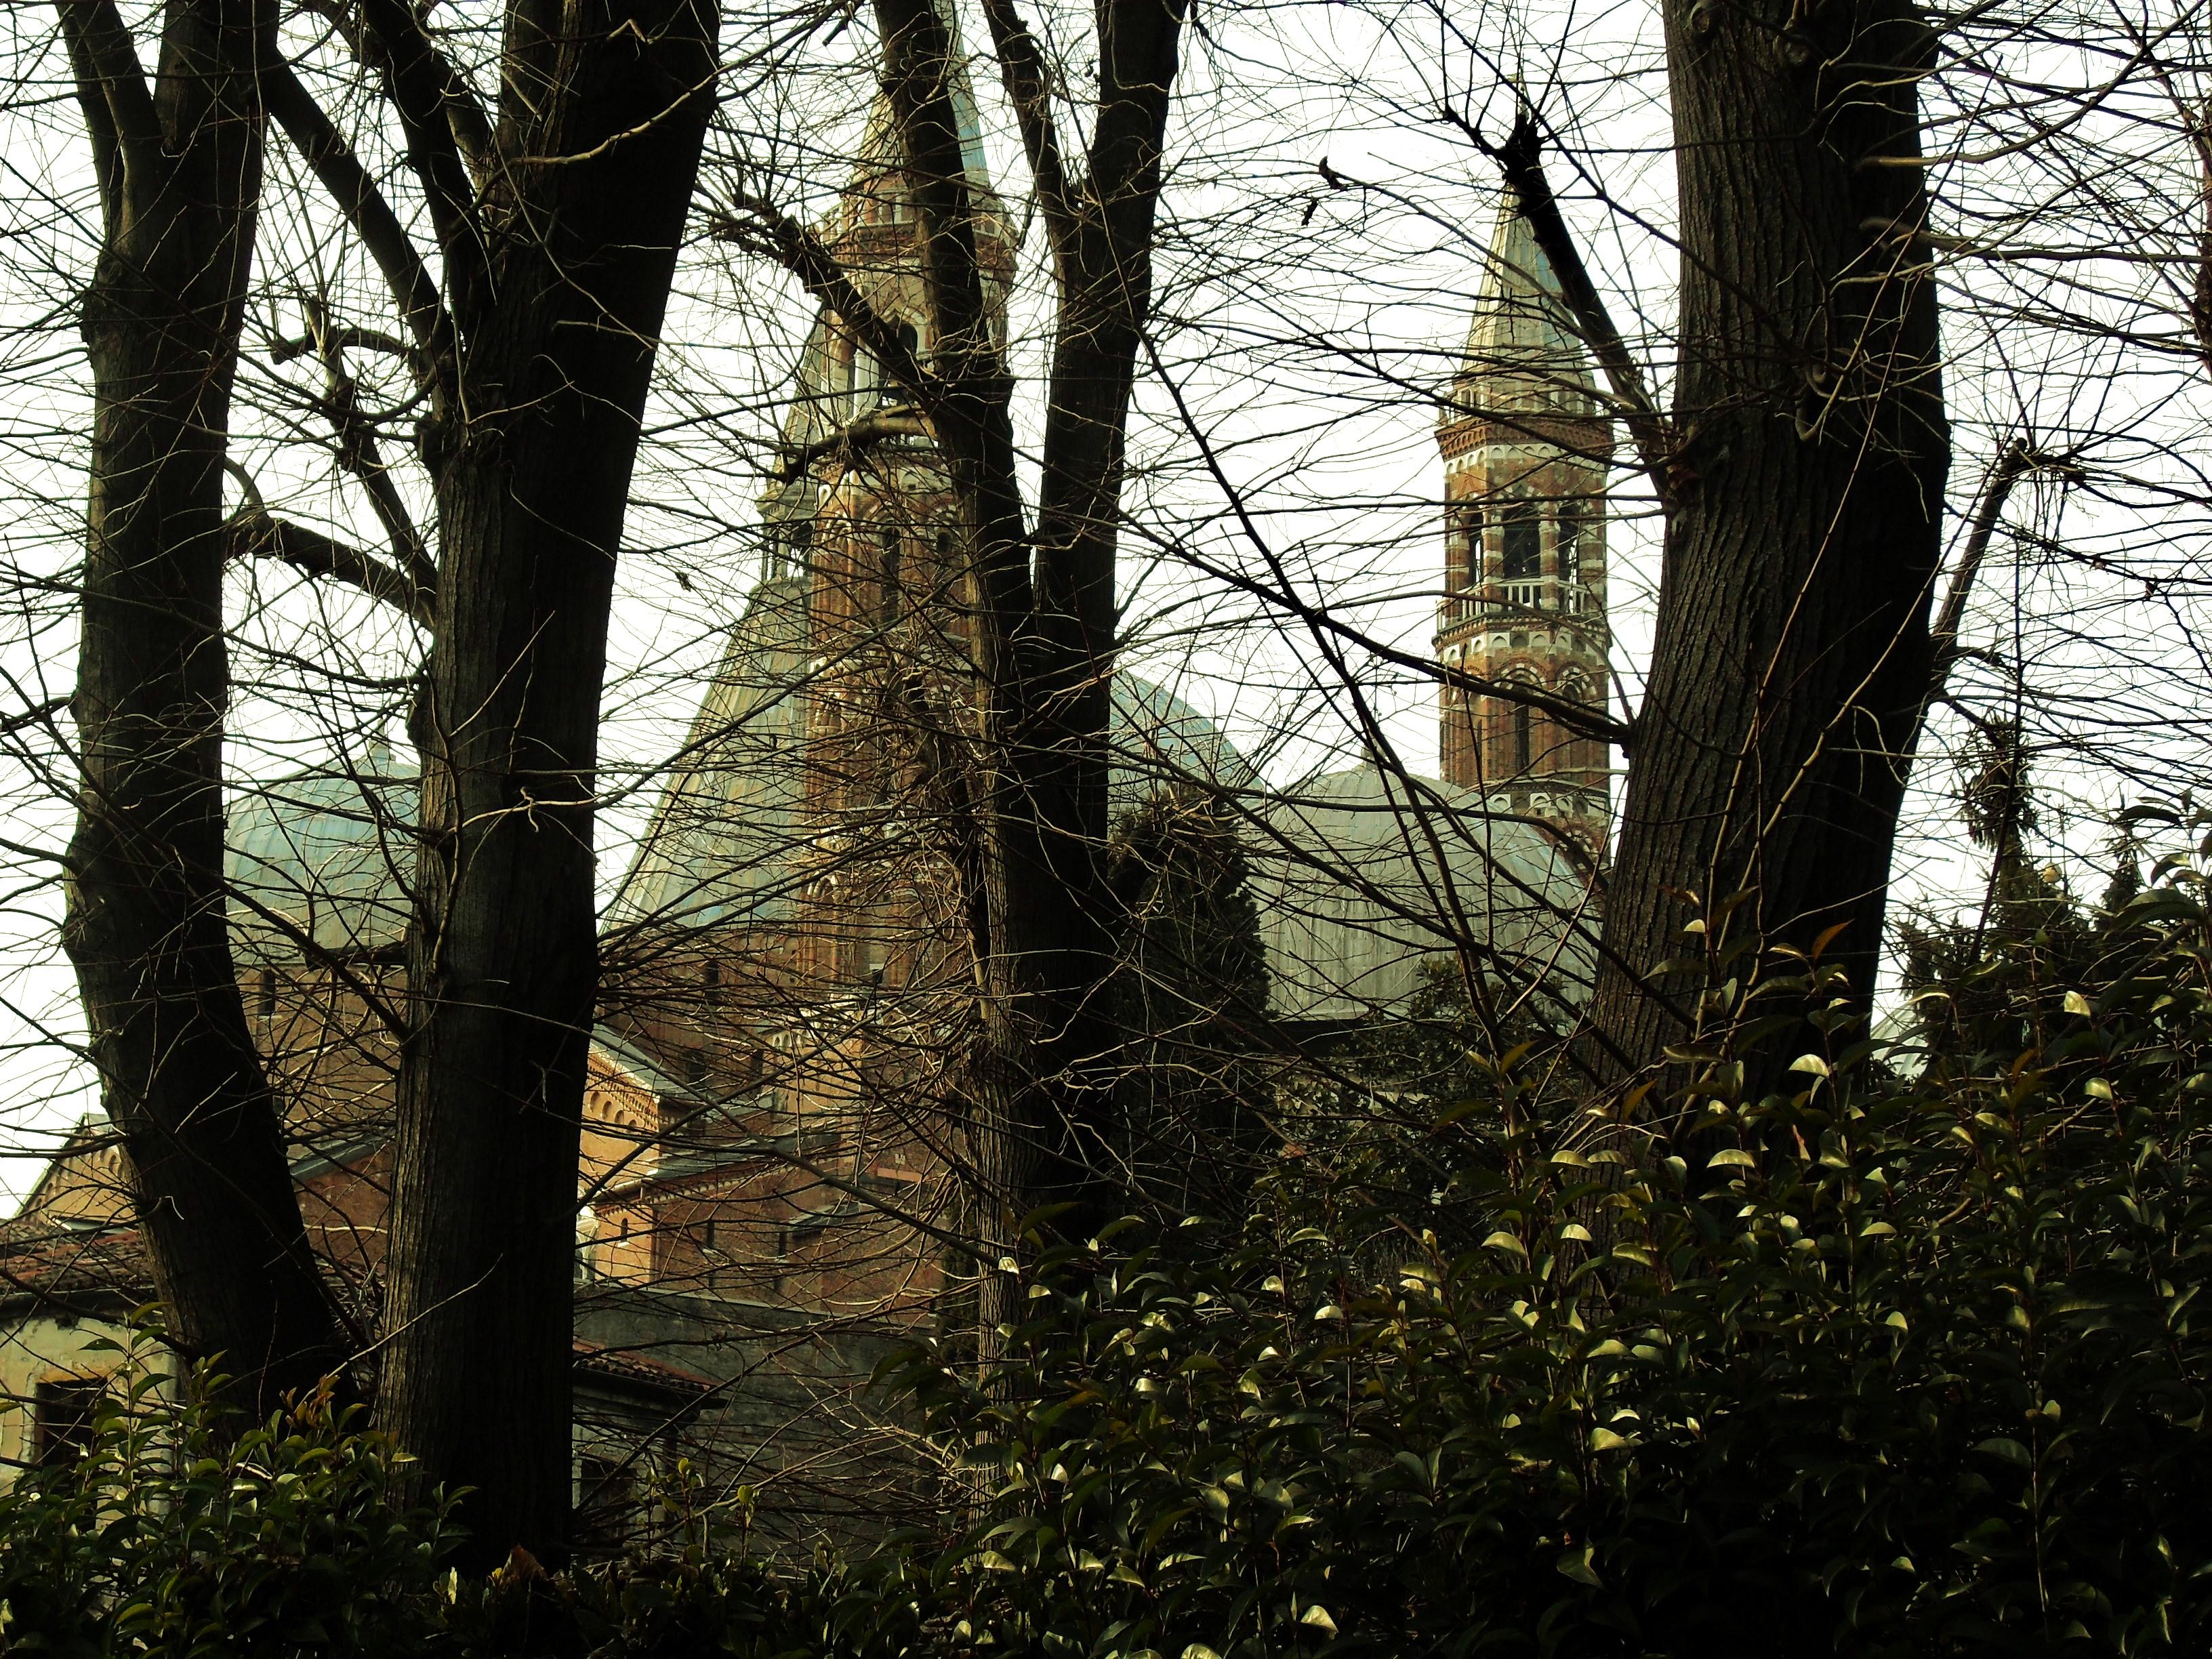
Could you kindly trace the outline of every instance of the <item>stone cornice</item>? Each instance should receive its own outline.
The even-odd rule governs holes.
[[[1447,461],[1490,445],[1543,445],[1595,460],[1609,460],[1616,449],[1613,422],[1607,417],[1505,411],[1454,415],[1439,422],[1438,447]]]

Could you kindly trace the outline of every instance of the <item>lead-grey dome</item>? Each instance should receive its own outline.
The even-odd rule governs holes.
[[[1588,904],[1589,887],[1574,857],[1548,829],[1490,813],[1473,793],[1433,779],[1403,775],[1366,763],[1310,779],[1271,802],[1261,822],[1267,844],[1255,851],[1255,884],[1267,946],[1273,1010],[1283,1019],[1337,1022],[1402,1007],[1419,987],[1425,963],[1471,948],[1489,978],[1512,985],[1541,979],[1555,1003],[1579,1001],[1592,957],[1577,920]]]
[[[322,950],[343,955],[382,952],[396,946],[404,937],[408,917],[417,793],[415,770],[397,763],[389,748],[380,741],[350,761],[341,757],[326,767],[243,787],[227,812],[226,863],[234,945],[242,963],[295,958],[304,936]]]

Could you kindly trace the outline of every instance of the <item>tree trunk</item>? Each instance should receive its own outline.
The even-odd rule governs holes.
[[[522,1546],[550,1560],[565,1553],[571,1493],[573,1268],[582,1098],[597,986],[592,849],[597,732],[613,576],[649,377],[711,103],[717,14],[698,0],[615,0],[566,20],[558,43],[530,35],[528,9],[515,9],[489,223],[503,225],[487,258],[484,303],[457,307],[465,340],[459,407],[468,412],[437,467],[441,552],[435,648],[416,726],[424,759],[423,840],[410,951],[411,1035],[400,1073],[387,1310],[389,1342],[380,1397],[385,1425],[418,1458],[421,1480],[477,1489],[463,1513],[479,1565]]]
[[[1634,1061],[1649,1066],[1691,1033],[1700,993],[1734,976],[1747,986],[1777,946],[1809,952],[1838,927],[1822,960],[1843,967],[1860,1008],[1873,989],[1908,744],[1929,672],[1928,605],[1936,569],[1949,449],[1938,370],[1936,292],[1918,236],[1926,214],[1916,85],[1932,58],[1932,34],[1903,0],[1865,0],[1808,10],[1775,0],[1670,0],[1667,19],[1683,241],[1677,455],[1652,666],[1607,899],[1606,941],[1638,974],[1686,952],[1682,926],[1704,915],[1706,968],[1638,978],[1611,960],[1601,975],[1595,1017]],[[1754,1095],[1818,1036],[1796,1017],[1782,1030],[1753,1040],[1747,1085]],[[1806,1008],[1794,998],[1705,1018],[1700,1030]]]
[[[257,1413],[343,1364],[346,1349],[301,1224],[276,1106],[250,1031],[231,954],[223,884],[222,743],[228,668],[222,623],[223,459],[263,155],[256,62],[273,47],[273,9],[258,0],[175,0],[166,15],[155,87],[147,88],[121,20],[109,5],[78,0],[60,8],[101,182],[106,236],[81,317],[94,390],[88,535],[76,717],[83,772],[63,939],[77,975],[106,1110],[122,1133],[133,1171],[135,1203],[173,1340],[188,1357],[221,1356],[236,1403]]]
[[[1012,440],[1011,382],[989,326],[970,198],[951,97],[952,36],[934,0],[876,0],[889,90],[924,232],[939,383],[927,402],[972,528],[984,790],[981,864],[989,945],[977,1046],[969,1079],[980,1221],[979,1352],[988,1368],[998,1348],[997,1328],[1026,1317],[1026,1284],[1005,1267],[1023,1255],[1018,1224],[1032,1209],[1067,1205],[1056,1230],[1080,1240],[1110,1212],[1100,1180],[1112,1138],[1113,1085],[1103,1066],[1115,1045],[1103,1000],[1114,963],[1114,921],[1102,872],[1108,828],[1108,757],[1115,613],[1115,572],[1124,434],[1149,286],[1163,140],[1184,12],[1178,0],[1103,0],[1097,9],[1101,54],[1093,138],[1080,177],[1070,177],[1054,129],[1036,43],[1006,3],[989,9],[994,42],[1022,125],[1050,237],[1059,301],[1035,538],[1025,530]]]

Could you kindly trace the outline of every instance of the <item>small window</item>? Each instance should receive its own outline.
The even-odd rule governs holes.
[[[921,351],[919,331],[912,323],[900,322],[896,326],[896,333],[907,361],[919,363]],[[887,370],[880,375],[877,389],[878,404],[887,406],[903,401],[908,394]]]
[[[1480,503],[1460,503],[1450,509],[1447,552],[1448,585],[1460,590],[1480,586],[1482,579],[1484,517]]]
[[[1534,580],[1541,574],[1540,524],[1535,503],[1525,501],[1510,504],[1502,518],[1503,577],[1508,581]]]
[[[64,1377],[43,1380],[35,1386],[33,1402],[34,1459],[40,1467],[57,1468],[76,1463],[88,1455],[94,1444],[95,1419],[106,1393],[106,1382],[100,1378]]]
[[[1516,775],[1526,774],[1532,769],[1534,759],[1534,710],[1526,703],[1515,705],[1512,713],[1513,765]]]
[[[708,963],[702,969],[701,976],[703,1002],[710,1008],[719,1007],[722,1002],[721,972],[718,963]]]
[[[259,1015],[264,1020],[272,1020],[276,1017],[277,1007],[277,975],[274,968],[264,966],[258,971],[257,1000]]]
[[[1577,504],[1569,503],[1561,505],[1557,522],[1556,537],[1556,565],[1559,580],[1564,583],[1578,584],[1583,580],[1582,562],[1586,519],[1584,507]]]
[[[615,1455],[586,1454],[579,1457],[574,1527],[577,1547],[589,1553],[617,1554],[639,1534],[641,1519],[633,1465]]]

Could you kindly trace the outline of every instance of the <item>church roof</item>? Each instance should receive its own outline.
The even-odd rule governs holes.
[[[1562,294],[1557,274],[1510,193],[1501,208],[1486,254],[1485,279],[1477,297],[1462,360],[1454,384],[1454,401],[1464,413],[1534,413],[1593,417],[1602,413],[1584,346]]]
[[[674,770],[609,916],[617,921],[678,921],[695,927],[744,920],[766,922],[783,918],[802,878],[798,857],[807,830],[799,817],[807,690],[814,672],[809,643],[805,578],[788,577],[761,583],[710,681],[682,762]],[[1249,766],[1217,726],[1165,688],[1124,670],[1113,685],[1109,791],[1116,805],[1133,804],[1152,788],[1192,783],[1211,789],[1245,789],[1254,779]]]
[[[805,690],[811,674],[805,575],[792,574],[761,582],[731,635],[690,730],[683,757],[656,806],[641,847],[609,914],[617,921],[666,920],[699,926],[742,920],[772,921],[785,915],[795,878],[788,861],[799,829]]]
[[[390,949],[403,939],[409,914],[417,784],[415,769],[397,763],[388,745],[378,739],[362,751],[309,771],[258,784],[234,799],[228,812],[226,860],[234,946],[241,961],[295,957],[302,934],[329,951],[362,952]]]
[[[1589,945],[1570,921],[1586,902],[1587,885],[1573,858],[1553,834],[1530,823],[1492,814],[1472,790],[1364,763],[1305,781],[1270,804],[1264,820],[1266,843],[1254,857],[1256,890],[1267,951],[1271,1008],[1283,1019],[1340,1022],[1404,1006],[1419,987],[1425,963],[1469,945],[1484,960],[1486,976],[1509,985],[1541,977],[1559,993],[1553,1001],[1576,1002],[1589,972]]]

